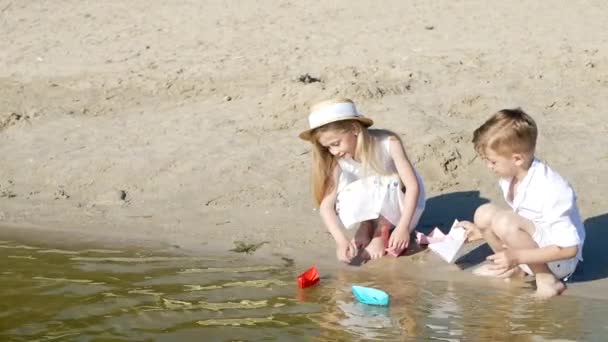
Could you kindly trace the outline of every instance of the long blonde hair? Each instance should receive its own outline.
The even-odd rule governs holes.
[[[352,120],[348,119],[329,123],[313,130],[311,136],[311,142],[313,145],[312,156],[313,160],[312,167],[312,188],[313,198],[317,206],[318,206],[326,195],[333,190],[335,186],[332,173],[337,165],[337,158],[332,155],[326,147],[322,146],[319,142],[319,137],[323,132],[334,131],[342,133],[353,132],[358,133],[357,138],[354,158],[360,161],[363,166],[364,172],[372,170],[380,174],[387,174],[379,157],[376,140],[370,134],[366,126],[357,120]],[[352,103],[351,99],[333,99],[335,100],[325,101],[313,106],[312,111],[330,104],[348,102]]]

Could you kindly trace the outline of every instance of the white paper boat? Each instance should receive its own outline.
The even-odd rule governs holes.
[[[419,245],[428,245],[432,243],[440,242],[444,240],[446,235],[440,230],[436,227],[430,232],[428,236],[420,232],[416,231],[416,238]]]
[[[452,263],[460,256],[462,248],[466,239],[466,232],[464,228],[458,226],[458,220],[455,220],[449,232],[442,240],[442,241],[431,243],[427,247],[437,254],[442,258],[449,263]]]

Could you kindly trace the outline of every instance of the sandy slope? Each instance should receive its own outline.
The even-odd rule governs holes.
[[[311,103],[336,95],[354,98],[362,111],[376,120],[377,126],[401,133],[411,157],[423,176],[431,198],[423,229],[468,215],[484,198],[499,200],[495,180],[475,158],[470,142],[471,131],[493,112],[504,107],[521,106],[535,117],[540,127],[539,155],[571,181],[579,195],[579,203],[592,239],[599,242],[607,225],[608,115],[608,5],[601,1],[572,1],[487,4],[482,0],[450,1],[340,1],[322,4],[311,1],[192,1],[170,2],[133,0],[128,2],[36,1],[20,2],[3,0],[0,6],[0,223],[40,226],[46,231],[66,230],[113,238],[157,241],[204,249],[228,247],[234,240],[269,241],[261,250],[299,256],[313,248],[316,256],[333,258],[333,243],[322,227],[310,199],[308,187],[309,148],[295,137],[305,125],[306,110]],[[597,243],[587,259],[608,261]]]

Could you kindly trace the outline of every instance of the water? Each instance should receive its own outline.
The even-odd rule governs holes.
[[[608,329],[604,321],[608,310],[607,302],[563,296],[548,302],[537,302],[531,299],[529,289],[475,287],[470,284],[419,280],[375,273],[367,267],[322,274],[320,285],[306,290],[297,290],[295,278],[299,272],[287,259],[255,264],[253,259],[235,253],[213,258],[178,255],[161,251],[92,249],[64,250],[43,246],[26,245],[15,241],[0,241],[0,339],[11,341],[199,341],[237,341],[280,340],[299,341],[352,340],[431,340],[454,341],[518,340],[541,341],[555,339],[568,340],[603,341]],[[391,305],[387,308],[366,306],[355,302],[350,291],[350,284],[379,287],[391,294]]]

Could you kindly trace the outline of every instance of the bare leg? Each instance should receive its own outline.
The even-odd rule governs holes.
[[[382,216],[379,216],[377,223],[376,229],[380,230],[380,234],[382,235],[385,245],[384,244],[385,249],[387,247],[390,234],[393,227],[392,223],[389,220]]]
[[[359,227],[354,237],[354,241],[358,249],[361,249],[367,247],[371,240],[373,236],[373,230],[372,220],[361,222]]]
[[[493,220],[499,212],[504,210],[492,204],[484,204],[477,209],[474,216],[474,221],[475,225],[479,227],[485,240],[494,252],[498,252],[504,249],[502,241],[495,235],[491,228]]]
[[[392,226],[390,222],[381,216],[374,222],[376,227],[375,227],[372,239],[369,244],[365,249],[368,253],[371,259],[376,259],[382,257],[386,252],[385,250],[388,239],[390,229]]]
[[[385,251],[390,255],[394,257],[399,257],[405,252],[409,245],[409,243],[402,248],[392,247],[393,248],[388,248],[390,237],[391,234],[394,233],[394,229],[392,232],[391,231],[395,226],[387,219],[381,216],[380,215],[378,226],[382,233],[384,238],[385,246]],[[410,229],[413,230],[413,227]]]
[[[505,243],[496,235],[492,227],[495,222],[496,217],[500,216],[503,212],[510,213],[510,211],[500,208],[492,204],[484,204],[477,209],[474,216],[474,222],[476,226],[480,228],[483,237],[490,247],[495,253],[502,251],[504,248]],[[491,269],[492,264],[483,264],[472,272],[475,274],[481,276],[504,278],[519,276],[523,276],[524,273],[518,266],[505,272],[498,272]]]
[[[539,247],[532,237],[536,228],[532,222],[512,212],[503,211],[497,214],[492,221],[492,230],[507,247],[514,249],[534,249]],[[540,298],[547,298],[561,294],[565,289],[565,285],[554,276],[545,263],[539,263],[537,264],[528,264],[529,267],[535,275],[537,288],[536,296]]]

